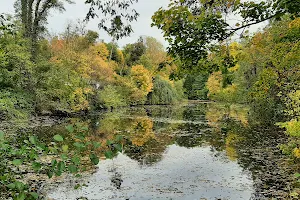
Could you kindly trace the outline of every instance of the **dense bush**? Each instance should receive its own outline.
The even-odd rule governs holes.
[[[34,111],[33,105],[34,105],[33,99],[32,96],[27,93],[22,92],[18,92],[11,90],[0,90],[0,119],[4,120],[5,119],[10,119],[8,120],[15,119],[27,119]]]

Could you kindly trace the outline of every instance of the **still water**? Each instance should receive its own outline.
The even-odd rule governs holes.
[[[130,139],[130,143],[125,145],[122,152],[117,155],[111,160],[101,160],[95,172],[86,174],[79,179],[69,176],[57,183],[48,185],[46,191],[48,198],[58,200],[92,199],[141,200],[172,200],[227,199],[236,200],[285,198],[289,191],[289,174],[285,164],[284,159],[277,146],[285,142],[285,136],[275,127],[269,127],[259,126],[249,119],[247,107],[235,105],[224,105],[212,103],[190,103],[185,105],[171,106],[147,106],[122,109],[92,116],[84,121],[89,124],[93,141],[107,140],[115,135],[123,135]],[[41,133],[54,134],[65,125],[62,124],[41,129],[35,130]],[[74,187],[77,183],[84,184],[82,188],[75,190]]]

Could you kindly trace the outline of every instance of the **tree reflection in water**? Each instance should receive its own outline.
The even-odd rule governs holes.
[[[286,165],[282,165],[285,158],[278,148],[279,143],[284,143],[286,138],[278,128],[267,126],[259,126],[256,124],[252,124],[253,120],[248,120],[248,109],[238,105],[223,105],[211,103],[209,104],[196,104],[180,106],[160,106],[136,107],[103,114],[92,120],[90,124],[92,131],[93,140],[99,140],[108,139],[120,134],[124,136],[125,140],[123,148],[123,154],[133,160],[138,162],[140,166],[149,167],[156,165],[162,162],[170,146],[175,145],[187,148],[209,147],[214,157],[221,159],[226,156],[227,162],[236,162],[242,167],[245,173],[249,173],[254,183],[254,192],[252,196],[253,199],[276,198],[286,198],[289,192],[288,190],[292,171]],[[111,177],[111,184],[117,189],[122,188],[123,176],[117,168],[112,167],[110,171]]]

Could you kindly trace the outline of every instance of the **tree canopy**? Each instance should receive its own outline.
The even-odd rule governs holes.
[[[215,43],[222,41],[228,38],[238,31],[243,31],[247,27],[269,20],[279,19],[286,14],[290,14],[291,19],[300,15],[300,2],[298,1],[283,0],[261,1],[257,2],[251,1],[229,0],[172,0],[167,9],[160,8],[153,16],[153,26],[156,26],[163,31],[165,39],[169,42],[170,46],[168,50],[174,56],[179,56],[187,68],[197,64],[200,59],[206,57],[208,52],[211,51]],[[232,25],[228,17],[233,16],[236,18],[241,18],[241,22]]]

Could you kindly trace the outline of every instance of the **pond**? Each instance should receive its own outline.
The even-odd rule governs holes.
[[[84,121],[89,124],[93,141],[101,141],[118,134],[126,136],[131,141],[123,147],[123,151],[110,160],[101,160],[95,171],[86,174],[80,178],[68,176],[56,183],[49,184],[45,188],[48,198],[56,200],[93,199],[141,200],[168,199],[172,200],[227,199],[284,199],[289,192],[289,183],[290,175],[285,163],[285,158],[281,153],[278,146],[286,141],[284,134],[277,127],[259,126],[249,119],[247,108],[241,105],[226,105],[214,103],[189,103],[184,105],[168,106],[144,106],[120,109],[91,116],[87,119],[70,119]],[[49,127],[38,127],[35,131],[41,135],[50,135],[62,131],[63,123]],[[78,183],[85,185],[77,190],[73,188]]]

